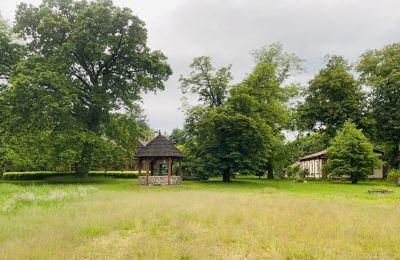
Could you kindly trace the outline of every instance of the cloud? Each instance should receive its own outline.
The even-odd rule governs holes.
[[[305,60],[306,73],[297,77],[300,82],[307,82],[323,65],[323,57],[327,54],[342,54],[353,62],[367,49],[380,48],[387,44],[400,41],[400,17],[398,13],[400,2],[396,0],[285,0],[278,1],[270,0],[120,0],[113,2],[117,5],[131,8],[146,24],[149,36],[149,47],[162,50],[169,58],[174,74],[166,84],[166,91],[145,95],[143,106],[152,128],[170,131],[173,127],[182,127],[184,114],[179,110],[181,96],[178,79],[180,74],[188,74],[188,66],[195,55],[209,55],[218,67],[233,64],[233,73],[235,82],[240,82],[247,73],[251,72],[253,63],[250,51],[278,41],[282,43],[287,51],[295,53]],[[16,3],[1,1],[0,8],[2,15],[11,20]],[[26,2],[38,3],[39,1],[27,0]]]

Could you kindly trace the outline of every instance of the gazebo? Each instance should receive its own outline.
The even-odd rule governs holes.
[[[139,185],[179,185],[182,181],[183,172],[182,171],[182,160],[184,156],[175,146],[172,142],[165,137],[160,132],[157,136],[145,145],[138,147],[137,152],[135,157],[138,159],[139,181]],[[173,176],[172,171],[173,162],[179,162],[179,174]],[[146,172],[146,176],[141,176],[143,164]],[[164,174],[164,169],[167,164],[167,175]]]

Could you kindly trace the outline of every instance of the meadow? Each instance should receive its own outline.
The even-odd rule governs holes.
[[[311,181],[304,183],[276,180],[272,181],[248,177],[237,178],[230,183],[223,183],[219,180],[184,182],[181,186],[161,187],[138,187],[136,179],[116,179],[97,177],[82,179],[71,177],[54,177],[46,180],[36,181],[0,181],[0,259],[260,259],[400,259],[400,189],[387,181],[369,181],[353,185],[346,182],[333,182]],[[368,194],[368,190],[373,188],[394,189],[393,193],[384,195]]]

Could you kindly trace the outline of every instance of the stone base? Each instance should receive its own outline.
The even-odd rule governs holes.
[[[168,185],[168,176],[148,176],[148,185]],[[171,176],[170,179],[170,185],[180,185],[182,181],[182,180],[181,176]],[[146,176],[139,176],[138,181],[139,185],[146,185]]]

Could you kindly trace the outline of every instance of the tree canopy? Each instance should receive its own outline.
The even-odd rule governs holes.
[[[342,128],[338,132],[327,151],[328,162],[324,166],[322,170],[330,176],[350,176],[352,183],[356,183],[360,180],[367,178],[367,176],[373,173],[373,169],[380,164],[379,156],[373,151],[373,146],[367,138],[363,135],[362,130],[356,128],[354,123],[347,121]]]
[[[389,161],[392,165],[398,168],[400,167],[400,76],[400,44],[396,43],[388,45],[381,49],[368,51],[363,54],[357,66],[357,68],[361,75],[362,82],[371,87],[370,100],[370,106],[372,117],[375,123],[376,130],[376,139],[381,140],[390,145],[389,154]]]
[[[226,100],[228,93],[229,84],[232,79],[231,71],[231,65],[225,67],[215,68],[212,64],[211,57],[201,56],[193,59],[193,60],[189,67],[192,69],[189,76],[185,77],[181,75],[179,80],[181,84],[181,89],[184,94],[188,92],[198,96],[198,100],[208,107],[211,108],[215,108],[224,104]]]
[[[308,87],[305,92],[305,99],[298,109],[298,124],[301,129],[309,131],[324,131],[333,137],[337,130],[341,128],[346,120],[350,119],[359,125],[362,123],[364,95],[357,81],[351,73],[351,67],[343,57],[339,56],[328,56],[326,67],[320,70],[318,74],[310,81]]]
[[[21,3],[17,9],[14,30],[24,41],[24,46],[27,51],[24,57],[15,67],[9,78],[10,87],[2,97],[2,107],[14,116],[5,116],[9,120],[4,124],[6,129],[17,126],[24,129],[36,129],[50,133],[53,138],[68,139],[64,143],[71,143],[70,150],[75,152],[74,161],[76,171],[85,175],[92,165],[97,148],[119,145],[118,140],[109,130],[117,127],[116,121],[129,120],[138,127],[142,125],[136,116],[140,111],[138,102],[143,92],[160,90],[164,89],[163,82],[172,74],[166,58],[160,51],[151,51],[147,46],[147,33],[143,22],[128,9],[114,6],[111,0],[82,1],[64,0],[46,0],[38,7]]]
[[[282,45],[278,44],[273,44],[254,53],[256,62],[255,67],[249,75],[240,83],[232,87],[226,84],[231,77],[228,74],[230,66],[217,70],[223,72],[210,75],[208,71],[215,71],[208,57],[195,58],[191,66],[194,70],[189,77],[180,77],[183,91],[189,87],[192,91],[200,96],[200,104],[187,110],[187,116],[184,130],[187,138],[185,144],[188,154],[189,167],[201,174],[223,175],[225,181],[228,181],[231,174],[237,172],[244,174],[255,173],[262,176],[268,169],[270,179],[272,178],[273,164],[279,159],[279,153],[282,149],[284,137],[281,131],[289,126],[290,112],[287,103],[294,93],[294,87],[290,84],[286,85],[284,80],[301,69],[301,60],[294,55],[283,52]],[[210,95],[210,90],[220,89],[225,91],[219,91],[221,102],[214,102]],[[226,83],[213,85],[208,84],[211,77],[213,82],[226,82]],[[202,69],[203,66],[210,69]]]

